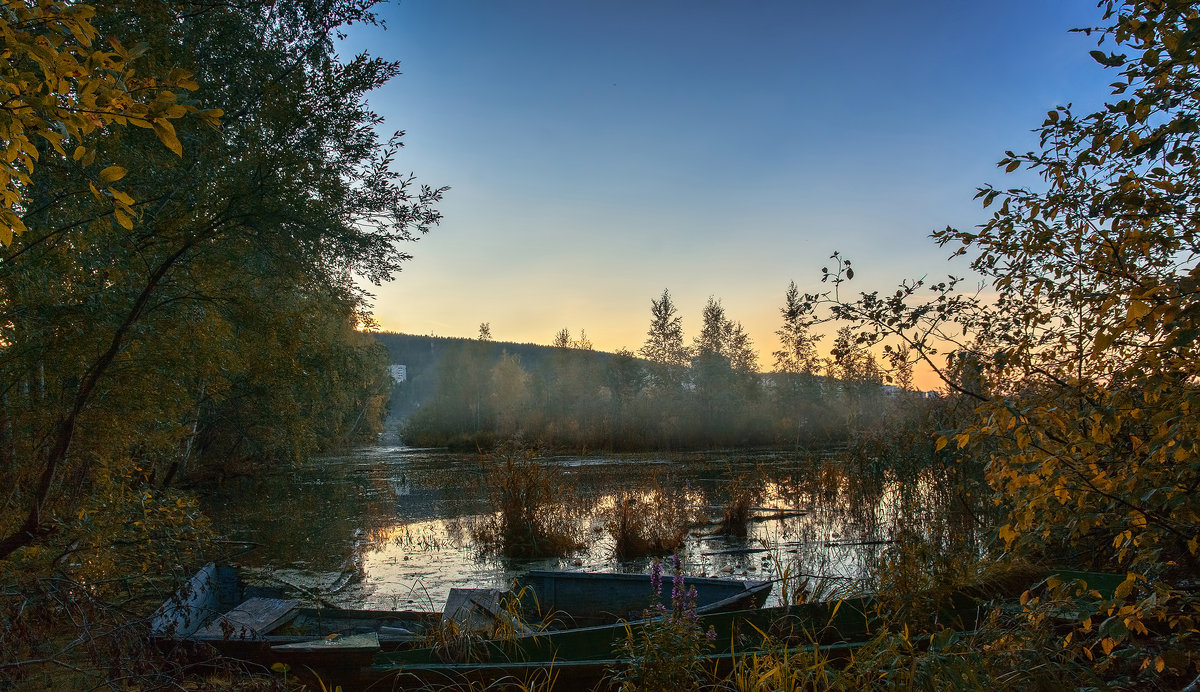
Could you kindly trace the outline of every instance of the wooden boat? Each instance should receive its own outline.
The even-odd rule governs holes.
[[[152,618],[151,633],[162,647],[185,643],[210,645],[226,656],[260,662],[296,662],[312,665],[331,663],[347,666],[370,664],[375,654],[415,646],[443,629],[442,621],[460,613],[358,610],[305,607],[297,600],[284,597],[283,589],[246,585],[234,567],[209,563],[161,605]],[[560,628],[588,624],[617,622],[622,616],[637,615],[650,603],[650,575],[553,571],[531,571],[518,582],[522,621]],[[761,606],[770,592],[771,582],[688,578],[686,584],[697,588],[698,614]],[[498,621],[510,617],[497,607],[496,590],[454,589],[451,596],[463,597],[473,613],[460,618],[458,624]],[[668,595],[674,582],[669,575],[663,577],[663,589]],[[491,601],[471,597],[471,592],[488,593]],[[541,612],[553,615],[553,623],[542,622]],[[513,632],[529,632],[520,621]],[[451,600],[456,610],[465,602]]]
[[[338,680],[349,688],[379,686],[383,689],[478,685],[483,687],[504,680],[526,685],[540,677],[554,676],[557,685],[567,690],[577,685],[587,690],[625,663],[616,656],[622,641],[653,624],[657,618],[643,618],[628,622],[537,633],[529,636],[398,651],[378,654],[371,665],[359,669],[354,675]],[[761,650],[767,637],[804,646],[818,646],[826,652],[846,652],[870,638],[870,624],[873,601],[864,597],[840,601],[712,613],[697,616],[701,631],[714,630],[713,649],[704,655],[706,670],[727,671],[738,656]]]
[[[616,656],[622,641],[655,622],[645,618],[623,623],[540,632],[533,635],[383,653],[346,680],[348,688],[380,685],[384,689],[460,687],[486,687],[506,680],[518,687],[552,678],[560,689],[605,687],[606,676],[628,664]],[[729,673],[738,658],[763,653],[765,645],[785,643],[794,648],[818,649],[828,657],[846,656],[875,635],[877,620],[875,599],[868,596],[834,601],[710,613],[697,616],[701,631],[714,630],[713,649],[704,655],[704,668],[719,675]],[[957,592],[946,597],[938,606],[938,620],[952,632],[971,633],[988,617],[996,597],[1014,598],[1032,583],[1017,576],[1013,582]],[[1061,579],[1082,579],[1099,592],[1111,594],[1121,575],[1060,571],[1055,574]]]
[[[518,579],[515,591],[520,598],[523,612],[540,614],[539,619],[570,627],[606,624],[639,618],[643,610],[650,604],[652,576],[645,574],[594,573],[576,571],[532,570]],[[774,582],[717,578],[685,577],[685,586],[696,589],[696,612],[703,614],[756,608],[764,605]],[[663,574],[661,587],[664,601],[669,605],[674,582],[672,575]]]
[[[386,611],[307,607],[294,599],[285,598],[282,589],[246,585],[233,567],[208,563],[158,608],[151,620],[151,635],[162,648],[194,643],[212,646],[225,656],[261,662],[297,662],[322,664],[326,661],[354,665],[369,663],[377,652],[413,645],[440,623],[442,613],[414,611]]]

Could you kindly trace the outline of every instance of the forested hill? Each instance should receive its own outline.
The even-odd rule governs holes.
[[[884,375],[869,354],[846,354],[839,360],[820,363],[821,371],[809,368],[763,373],[750,366],[753,360],[730,358],[721,344],[705,349],[679,348],[675,361],[642,359],[629,352],[605,353],[569,345],[548,346],[385,333],[375,335],[387,349],[392,367],[404,365],[404,380],[393,387],[389,418],[405,441],[418,446],[486,447],[514,435],[523,435],[549,447],[634,450],[817,444],[845,441],[850,431],[901,413],[921,394],[885,384]]]
[[[541,370],[541,365],[553,356],[580,365],[594,367],[607,364],[615,355],[588,349],[564,348],[536,344],[478,340],[470,338],[417,335],[388,332],[378,332],[375,337],[386,347],[392,365],[404,365],[406,369],[406,381],[393,389],[389,421],[405,420],[411,412],[437,395],[438,370],[444,356],[452,352],[460,353],[468,346],[472,347],[472,352],[488,370],[501,360],[505,354],[516,358],[526,370]]]

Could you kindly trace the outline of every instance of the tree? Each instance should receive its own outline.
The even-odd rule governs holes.
[[[555,337],[551,345],[558,348],[569,348],[572,341],[571,335],[569,329],[564,327],[563,329],[556,333]]]
[[[775,333],[779,336],[781,348],[773,353],[775,360],[775,394],[783,413],[783,423],[786,434],[794,444],[799,444],[804,436],[811,435],[818,418],[822,418],[825,412],[821,410],[819,401],[822,394],[817,374],[822,364],[816,348],[820,335],[812,335],[808,326],[811,318],[794,282],[790,282],[785,297],[784,305],[781,309],[784,324]]]
[[[933,237],[967,257],[995,294],[994,301],[959,293],[955,279],[934,286],[934,301],[914,301],[923,281],[903,285],[893,296],[865,295],[850,303],[829,294],[837,316],[857,321],[868,344],[888,337],[907,346],[941,372],[949,389],[978,402],[972,421],[940,439],[938,446],[976,453],[987,463],[987,476],[1008,516],[997,532],[1008,549],[1033,558],[1076,554],[1088,567],[1121,568],[1129,577],[1095,616],[1079,623],[1060,645],[1131,687],[1181,685],[1197,673],[1194,621],[1200,600],[1190,583],[1200,568],[1200,309],[1200,94],[1200,16],[1193,2],[1101,2],[1107,27],[1084,30],[1111,48],[1091,52],[1096,61],[1117,74],[1109,104],[1085,115],[1061,106],[1049,112],[1039,128],[1040,150],[1021,154],[1008,151],[998,164],[1008,173],[1023,168],[1042,178],[1038,189],[982,187],[977,196],[993,215],[977,229],[939,231]],[[833,285],[849,277],[840,258]],[[948,367],[938,354],[948,348],[956,352]],[[1038,618],[1037,601],[1025,605]],[[950,341],[960,329],[967,338]]]
[[[650,385],[661,392],[678,387],[682,380],[682,374],[688,363],[689,354],[683,342],[682,317],[677,314],[677,309],[672,300],[668,290],[664,289],[660,299],[651,301],[651,323],[647,333],[647,341],[637,352],[652,364],[650,375]]]
[[[4,382],[0,447],[5,458],[20,461],[4,469],[10,509],[0,521],[0,559],[57,535],[66,543],[79,533],[79,518],[118,503],[81,491],[126,472],[136,479],[121,492],[158,492],[185,455],[236,430],[241,449],[256,447],[265,458],[288,458],[303,451],[284,430],[304,420],[337,420],[332,429],[352,434],[359,413],[375,407],[371,348],[350,336],[363,321],[365,297],[351,279],[355,273],[377,282],[393,274],[407,257],[399,244],[436,224],[440,193],[390,171],[399,139],[380,140],[365,95],[399,72],[395,64],[361,55],[342,62],[332,52],[330,37],[338,25],[370,19],[370,2],[344,1],[315,6],[300,1],[248,7],[130,0],[109,3],[91,20],[99,32],[118,31],[145,46],[140,58],[151,75],[165,67],[197,74],[194,102],[227,110],[220,133],[200,118],[183,118],[175,132],[184,159],[162,147],[163,131],[108,127],[93,132],[91,152],[125,171],[134,214],[117,228],[93,210],[90,171],[69,157],[43,157],[29,176],[23,221],[27,231],[0,256],[0,382]],[[320,365],[359,381],[324,380],[308,370]],[[256,409],[275,419],[239,420],[233,413]],[[362,368],[333,364],[351,353]]]
[[[479,328],[478,337],[478,341],[490,341],[493,339],[490,328],[490,323],[485,322],[480,324]]]
[[[27,0],[5,0],[0,11],[0,33],[4,38],[4,53],[0,60],[0,92],[5,95],[0,107],[0,129],[5,147],[0,163],[0,246],[11,244],[13,234],[26,231],[21,215],[30,208],[29,190],[35,162],[46,153],[39,143],[48,143],[59,156],[67,157],[86,174],[95,203],[127,230],[132,229],[134,199],[111,184],[122,179],[126,170],[119,166],[96,167],[96,151],[88,145],[93,136],[111,126],[128,124],[153,130],[162,143],[180,156],[183,152],[171,121],[193,112],[215,127],[222,112],[218,109],[201,111],[178,90],[198,89],[188,70],[177,69],[164,73],[136,74],[132,68],[144,49],[128,50],[112,35],[106,40],[112,51],[98,50],[92,46],[99,33],[89,20],[96,14],[93,6],[50,0],[32,3]]]
[[[740,323],[729,320],[719,299],[710,296],[703,311],[701,331],[693,341],[691,370],[696,400],[700,410],[698,418],[703,422],[703,434],[713,443],[733,441],[741,436],[736,432],[750,417],[747,403],[757,398],[759,391],[759,377],[757,371],[757,357],[749,337]]]
[[[693,340],[691,352],[694,357],[716,356],[725,356],[727,342],[728,322],[721,301],[710,295],[703,309],[701,320],[701,330]]]
[[[775,358],[775,368],[778,372],[796,375],[802,374],[811,375],[817,372],[820,361],[816,347],[821,335],[811,335],[806,317],[805,303],[801,301],[798,290],[794,282],[790,282],[785,297],[785,303],[781,310],[784,324],[776,332],[780,339],[781,349],[772,354]]]

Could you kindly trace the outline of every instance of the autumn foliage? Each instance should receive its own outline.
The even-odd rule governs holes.
[[[937,449],[980,459],[1005,518],[996,529],[1006,555],[1043,563],[1112,571],[1128,575],[1100,609],[1042,645],[1060,649],[1107,681],[1131,686],[1177,686],[1200,673],[1197,645],[1200,604],[1195,575],[1200,573],[1200,432],[1200,145],[1200,13],[1193,2],[1100,2],[1106,27],[1082,31],[1099,42],[1093,58],[1113,73],[1112,97],[1102,110],[1081,114],[1063,106],[1049,112],[1039,129],[1041,150],[1024,153],[1007,152],[998,165],[1007,172],[1025,170],[1043,181],[1039,188],[980,188],[978,196],[992,216],[978,228],[935,232],[936,241],[971,259],[971,268],[988,281],[990,293],[966,295],[958,278],[934,285],[919,281],[903,285],[894,295],[865,294],[850,302],[836,293],[849,278],[842,257],[827,277],[836,290],[809,300],[831,306],[835,316],[858,324],[858,343],[902,346],[941,370],[949,387],[977,405],[973,416],[940,436]],[[1031,594],[1023,601],[1030,632],[1045,624],[1051,595]]]

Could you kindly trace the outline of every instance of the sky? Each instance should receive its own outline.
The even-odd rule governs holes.
[[[495,340],[549,344],[560,329],[586,333],[598,350],[637,349],[646,341],[651,301],[669,288],[690,343],[709,295],[720,299],[729,318],[743,323],[768,370],[788,282],[807,292],[821,291],[820,271],[835,250],[854,261],[853,291],[892,290],[901,279],[966,272],[927,237],[935,228],[976,226],[986,215],[973,194],[985,182],[1005,187],[1032,181],[1004,175],[995,165],[1006,149],[1031,150],[1046,110],[1072,102],[1079,111],[1099,106],[1113,79],[1088,56],[1097,40],[1067,30],[1102,23],[1094,0],[916,1],[811,2],[807,0],[404,0],[381,8],[387,29],[355,27],[338,49],[345,56],[362,51],[401,62],[402,74],[370,99],[386,129],[407,132],[395,168],[433,186],[448,186],[439,227],[405,249],[414,256],[392,282],[370,289],[382,330],[472,338],[486,321]]]

